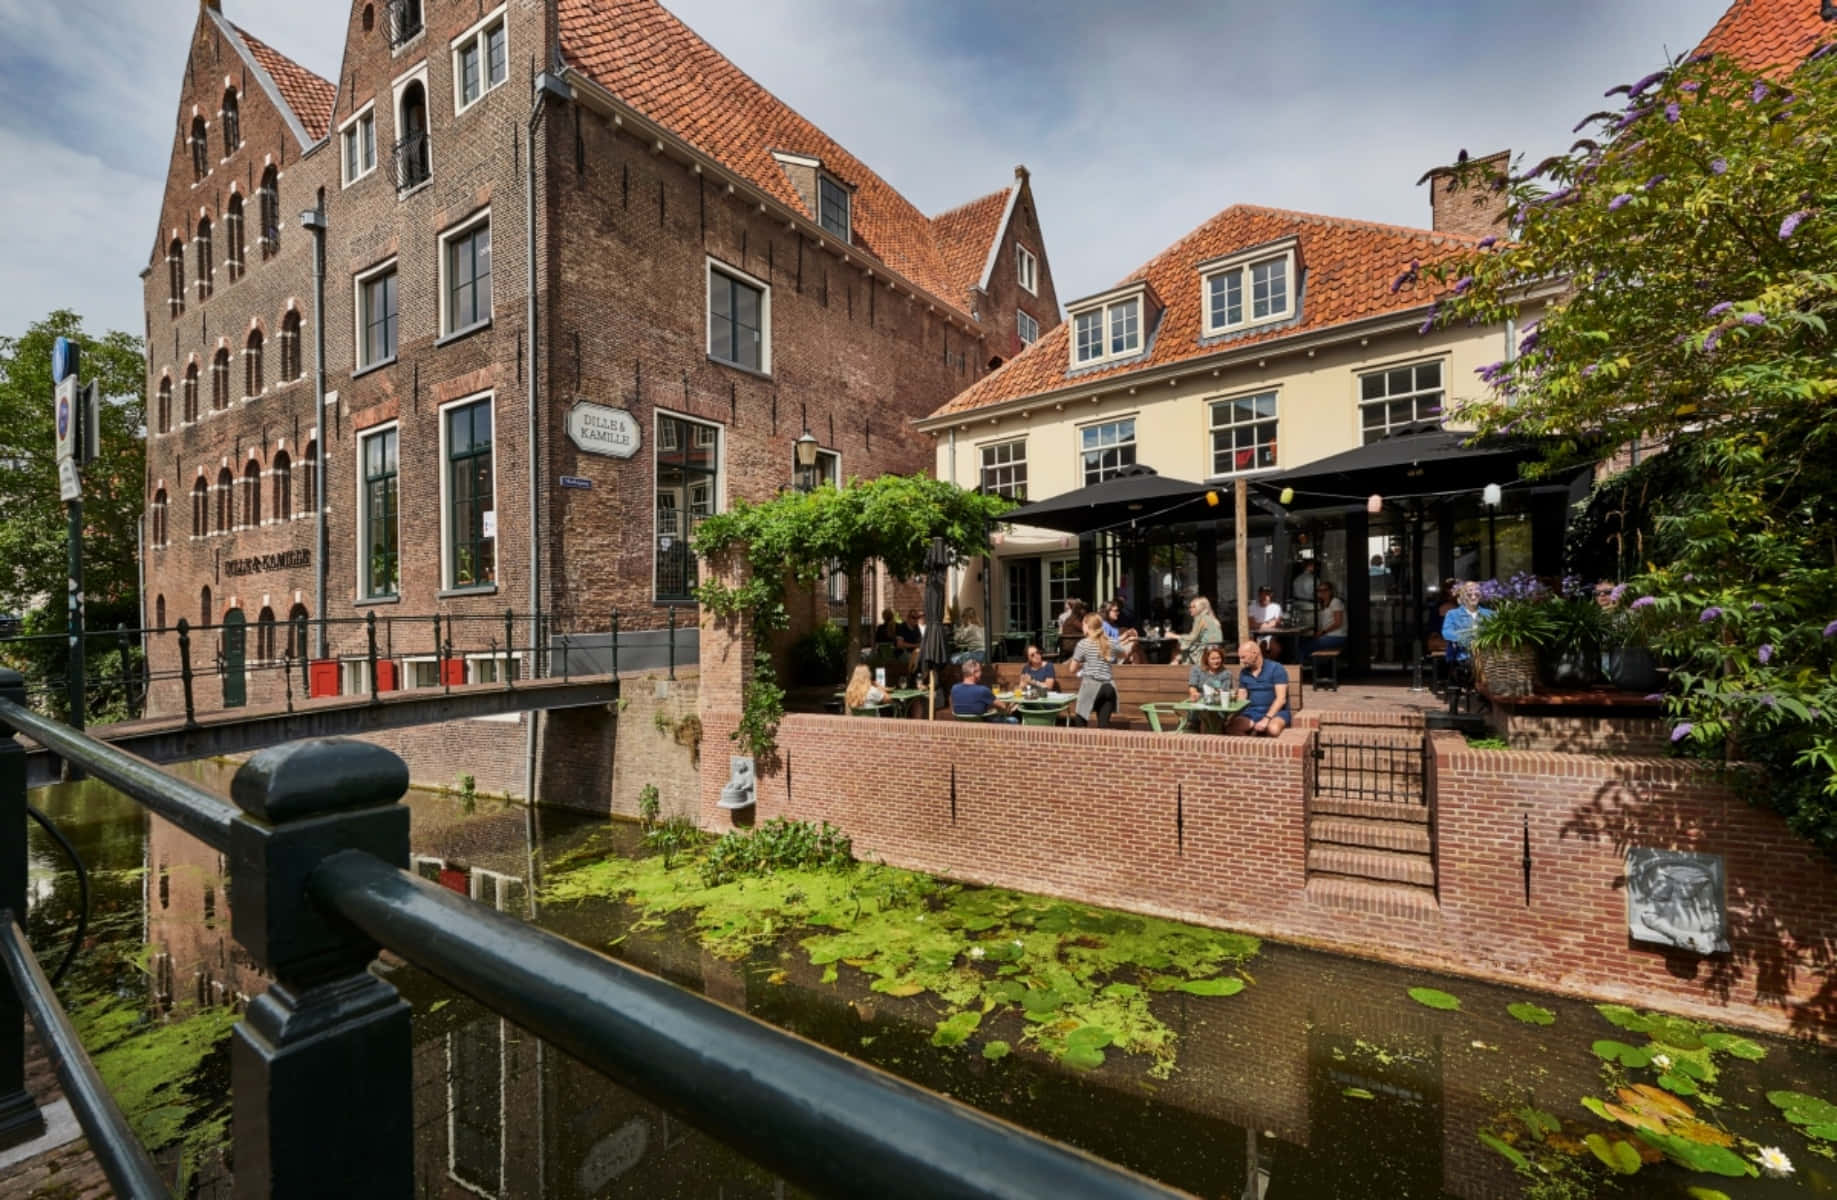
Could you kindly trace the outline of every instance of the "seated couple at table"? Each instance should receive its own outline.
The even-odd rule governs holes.
[[[1204,701],[1208,694],[1236,697],[1247,702],[1247,706],[1231,717],[1224,730],[1229,734],[1244,736],[1274,736],[1281,733],[1294,718],[1287,704],[1289,677],[1283,665],[1265,658],[1258,643],[1251,639],[1239,647],[1240,668],[1234,677],[1226,664],[1222,648],[1216,645],[1205,648],[1189,673],[1189,699],[1196,703]]]
[[[1114,640],[1105,633],[1103,617],[1091,612],[1084,617],[1083,636],[1064,665],[1079,680],[1072,723],[1083,727],[1094,718],[1098,727],[1108,727],[1118,704],[1112,670],[1114,664],[1128,661],[1136,649],[1136,634],[1128,630]],[[951,707],[955,714],[974,717],[992,713],[1011,721],[1011,706],[996,700],[993,691],[982,682],[983,664],[973,660],[963,664],[963,681],[951,689]],[[1052,690],[1060,686],[1059,668],[1046,661],[1037,646],[1029,646],[1024,676]]]
[[[980,659],[969,659],[961,664],[962,680],[951,687],[950,702],[953,714],[965,717],[985,717],[990,720],[1018,724],[1019,718],[1014,713],[1010,704],[997,700],[992,689],[982,681],[984,666]]]

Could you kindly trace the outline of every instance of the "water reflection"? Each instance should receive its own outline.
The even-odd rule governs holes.
[[[1475,1132],[1525,1101],[1579,1118],[1578,1098],[1602,1090],[1591,1040],[1612,1035],[1590,1006],[1539,998],[1558,1015],[1553,1027],[1524,1026],[1505,1012],[1523,994],[1463,981],[1441,983],[1462,998],[1462,1012],[1434,1012],[1407,998],[1407,988],[1436,981],[1419,973],[1268,945],[1250,967],[1256,983],[1236,998],[1165,994],[1155,1010],[1179,1035],[1179,1067],[1169,1080],[1150,1080],[1142,1063],[1117,1054],[1092,1073],[1069,1072],[1025,1051],[991,1063],[969,1048],[938,1050],[928,1040],[939,1014],[924,995],[903,999],[871,992],[854,971],[829,985],[800,952],[763,949],[739,964],[709,957],[684,925],[634,929],[632,910],[609,902],[545,909],[538,904],[542,870],[605,829],[586,819],[420,792],[410,796],[413,869],[431,881],[600,949],[782,1027],[1199,1195],[1261,1200],[1379,1197],[1428,1200],[1522,1195],[1524,1181]],[[793,1194],[781,1181],[404,963],[387,958],[380,968],[413,1006],[417,1195],[465,1197],[775,1197]],[[98,937],[145,948],[145,973],[115,966],[107,982],[123,1004],[175,1020],[208,1007],[242,1007],[264,982],[229,936],[229,897],[220,855],[95,784],[47,790],[39,799],[76,843],[94,871]],[[1768,1040],[1766,1064],[1731,1062],[1724,1067],[1724,1094],[1770,1086],[1837,1095],[1837,1069],[1817,1048]],[[54,846],[35,832],[32,843],[32,941],[49,961],[75,911],[73,879]],[[1638,1177],[1639,1195],[1683,1195],[1683,1174]],[[1802,1195],[1794,1181],[1740,1181],[1741,1196]],[[1022,1045],[1020,1018],[992,1015],[981,1034]],[[206,1067],[187,1087],[222,1102],[225,1078]],[[191,769],[204,786],[227,791],[226,769],[203,763]],[[1758,1135],[1763,1113],[1726,1113],[1731,1130]],[[1802,1181],[1815,1190],[1824,1180],[1793,1141]],[[202,1172],[206,1195],[228,1187],[221,1166]]]

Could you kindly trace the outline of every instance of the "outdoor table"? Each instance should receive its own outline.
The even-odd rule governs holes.
[[[1179,640],[1176,636],[1152,637],[1143,635],[1137,638],[1137,644],[1142,647],[1145,657],[1152,663],[1164,664],[1172,662],[1174,654],[1177,650]]]
[[[1222,732],[1231,717],[1248,706],[1248,700],[1233,699],[1226,701],[1212,703],[1198,702],[1177,702],[1172,706],[1177,710],[1193,715],[1197,720],[1201,728],[1208,732]]]
[[[871,708],[878,710],[882,716],[892,711],[909,716],[912,703],[925,698],[929,693],[924,689],[899,689],[883,689],[887,698],[881,705],[863,706],[862,711]],[[838,700],[842,701],[845,714],[850,715],[846,705],[846,692],[839,690],[833,694]]]
[[[1024,725],[1053,725],[1065,718],[1076,699],[1076,693],[1062,692],[1048,692],[1044,697],[1029,699],[997,696],[1013,707]]]

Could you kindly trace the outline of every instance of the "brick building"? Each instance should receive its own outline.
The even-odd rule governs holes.
[[[479,652],[508,608],[599,631],[616,607],[628,629],[663,625],[665,604],[688,602],[698,569],[685,541],[698,518],[742,499],[839,478],[929,469],[934,450],[911,425],[1060,321],[1026,169],[1002,190],[932,218],[651,0],[517,0],[460,9],[423,0],[353,0],[338,80],[323,81],[229,21],[216,0],[202,0],[177,107],[172,162],[145,281],[149,410],[145,624],[248,622],[248,659],[342,659],[340,690],[364,690],[361,624],[335,625],[295,647],[284,624],[292,613],[338,620],[376,613],[386,632],[384,687],[438,684],[426,613],[476,618],[453,638]],[[466,661],[465,678],[480,682],[531,666],[480,653]],[[315,328],[314,209],[324,237],[323,328]],[[816,468],[799,473],[792,445],[805,430],[821,445]],[[280,698],[279,671],[250,675],[250,702]],[[315,544],[314,474],[323,451],[325,545]],[[176,666],[173,638],[153,638],[155,672]],[[155,686],[155,708],[177,704],[170,680]],[[208,663],[219,642],[211,630],[192,661]],[[323,335],[323,419],[314,372]]]

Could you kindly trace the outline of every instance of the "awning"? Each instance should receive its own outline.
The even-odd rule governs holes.
[[[1105,481],[1012,510],[1000,518],[1005,522],[1072,533],[1106,530],[1124,531],[1137,521],[1146,529],[1196,518],[1209,510],[1206,499],[1209,488],[1201,484],[1160,476],[1152,468],[1139,464],[1125,467]]]
[[[1488,483],[1509,484],[1519,478],[1518,465],[1542,457],[1538,444],[1524,439],[1491,439],[1469,443],[1472,434],[1448,431],[1433,425],[1417,425],[1347,451],[1305,465],[1279,475],[1259,478],[1255,484],[1263,490],[1295,489],[1298,508],[1310,500],[1328,499],[1352,504],[1376,493],[1388,499],[1435,497],[1481,491]]]

